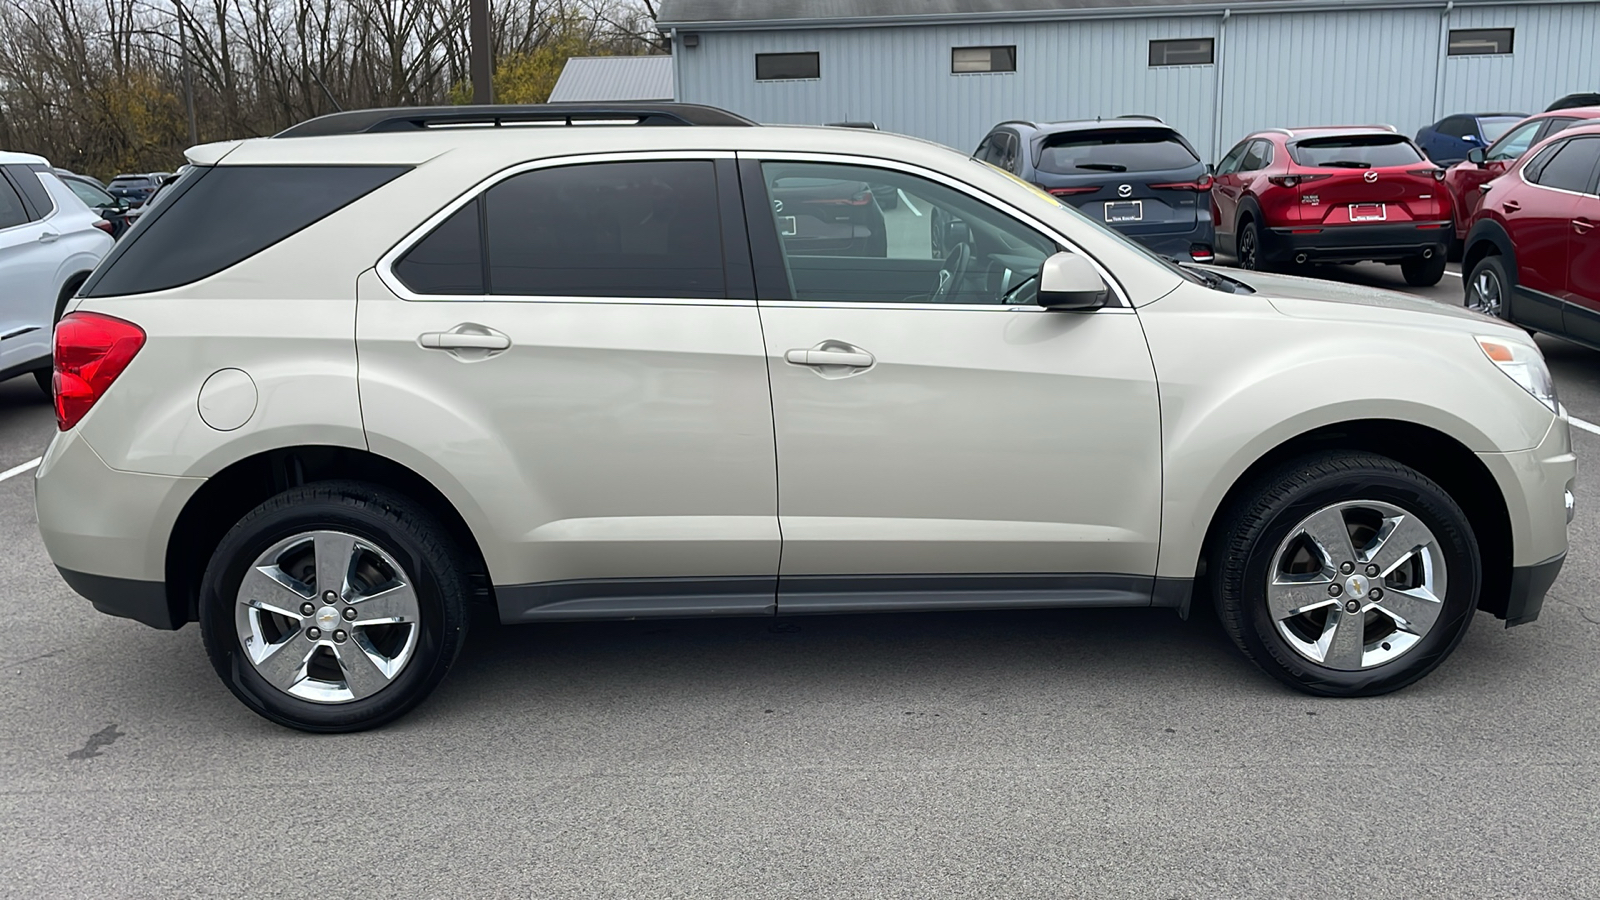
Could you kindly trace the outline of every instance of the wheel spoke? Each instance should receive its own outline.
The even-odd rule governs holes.
[[[1317,575],[1289,581],[1283,576],[1269,583],[1267,591],[1268,606],[1274,620],[1281,621],[1320,607],[1335,604],[1339,601],[1328,594],[1328,585],[1332,583],[1332,578],[1325,575]]]
[[[1364,647],[1364,611],[1351,614],[1339,609],[1330,610],[1321,638],[1318,642],[1323,664],[1333,668],[1346,669],[1360,669],[1362,662]]]
[[[1337,567],[1340,563],[1353,560],[1355,552],[1341,507],[1331,507],[1317,513],[1306,520],[1302,527],[1303,532],[1316,544],[1323,555],[1324,569]]]
[[[1376,609],[1394,619],[1399,628],[1420,636],[1426,634],[1433,626],[1442,610],[1442,601],[1426,588],[1420,587],[1403,590],[1391,588],[1385,589],[1383,599],[1376,604]]]
[[[322,593],[332,590],[341,597],[346,596],[348,589],[348,577],[356,551],[356,540],[353,536],[332,532],[318,532],[314,538],[317,590]]]
[[[375,648],[371,647],[364,634],[356,631],[347,641],[335,645],[335,653],[347,686],[354,699],[360,699],[379,691],[389,683],[391,676],[389,665]]]
[[[1413,515],[1401,515],[1386,518],[1374,540],[1359,554],[1359,561],[1378,565],[1380,579],[1386,577],[1421,548],[1434,542],[1433,534]]]
[[[279,689],[287,692],[306,677],[306,663],[318,644],[305,638],[301,632],[296,631],[275,644],[268,645],[262,648],[262,657],[253,659],[256,669],[265,679]]]
[[[298,623],[301,618],[298,606],[308,598],[296,581],[275,565],[250,568],[242,580],[238,593],[238,601],[249,608],[277,614]]]
[[[420,616],[415,592],[410,584],[397,583],[390,587],[372,595],[350,598],[349,602],[358,615],[351,622],[351,627],[416,622]]]

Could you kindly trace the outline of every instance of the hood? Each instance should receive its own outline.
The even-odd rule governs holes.
[[[1228,269],[1227,276],[1249,285],[1281,313],[1292,317],[1348,321],[1355,320],[1381,321],[1494,333],[1498,329],[1506,329],[1521,334],[1521,330],[1504,322],[1458,305],[1449,305],[1397,291],[1295,276]]]

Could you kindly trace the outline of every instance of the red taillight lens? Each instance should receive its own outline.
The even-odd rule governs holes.
[[[1430,176],[1436,181],[1443,182],[1446,172],[1445,168],[1435,167],[1407,170],[1409,174],[1417,176]]]
[[[1328,174],[1297,174],[1282,176],[1271,176],[1267,179],[1273,184],[1282,187],[1294,187],[1298,185],[1325,179],[1332,176]]]
[[[96,313],[74,312],[62,318],[54,331],[54,396],[58,428],[64,432],[76,425],[125,369],[145,343],[145,332],[130,322]]]
[[[1193,182],[1159,183],[1148,185],[1155,189],[1161,189],[1195,191],[1206,191],[1212,188],[1213,180],[1210,175],[1206,175]]]
[[[1049,188],[1048,192],[1053,195],[1059,197],[1089,194],[1097,192],[1101,190],[1101,186],[1083,186],[1081,187],[1067,187]]]

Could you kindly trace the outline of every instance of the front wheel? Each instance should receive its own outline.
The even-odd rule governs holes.
[[[230,690],[253,711],[279,724],[311,732],[348,732],[374,727],[399,717],[420,703],[442,680],[462,646],[468,624],[467,566],[439,523],[418,505],[387,490],[354,482],[326,482],[297,487],[269,499],[239,521],[218,545],[203,578],[199,613],[202,636],[212,664]]]
[[[1500,256],[1490,255],[1480,260],[1466,277],[1464,287],[1465,292],[1464,305],[1468,308],[1496,318],[1509,319],[1509,292],[1511,283]]]
[[[1427,287],[1435,285],[1443,278],[1447,264],[1446,254],[1435,253],[1427,257],[1412,257],[1403,261],[1401,265],[1402,273],[1408,285],[1419,287]]]
[[[1222,523],[1211,553],[1212,589],[1224,627],[1241,650],[1269,674],[1304,692],[1328,696],[1370,696],[1397,690],[1418,680],[1439,665],[1461,641],[1476,609],[1480,582],[1480,555],[1469,521],[1443,489],[1418,472],[1389,459],[1364,453],[1329,453],[1303,458],[1267,474],[1249,487]]]

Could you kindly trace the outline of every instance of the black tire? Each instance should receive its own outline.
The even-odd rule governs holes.
[[[40,369],[33,372],[37,385],[47,398],[53,400],[53,369]]]
[[[1446,254],[1437,252],[1427,257],[1416,256],[1404,260],[1401,264],[1402,273],[1408,285],[1419,287],[1427,287],[1435,285],[1443,278],[1447,265]]]
[[[1288,685],[1311,694],[1342,697],[1378,695],[1406,687],[1437,667],[1461,642],[1477,607],[1481,578],[1480,554],[1470,523],[1455,502],[1438,485],[1416,471],[1387,458],[1366,453],[1330,452],[1301,458],[1270,471],[1250,485],[1220,522],[1210,554],[1210,586],[1220,621],[1239,649],[1269,674]],[[1326,506],[1356,500],[1390,503],[1416,516],[1435,536],[1449,573],[1436,622],[1414,646],[1396,658],[1363,669],[1343,670],[1323,666],[1293,648],[1279,632],[1266,603],[1268,572],[1278,547],[1299,523]]]
[[[203,579],[199,604],[199,622],[206,651],[223,682],[247,707],[273,722],[303,731],[329,733],[360,731],[390,722],[419,705],[444,678],[463,645],[469,622],[467,563],[442,526],[423,508],[393,491],[357,482],[321,482],[291,489],[262,503],[237,523],[216,547]],[[235,624],[234,608],[239,587],[247,568],[276,542],[319,528],[352,534],[386,552],[410,577],[419,609],[416,643],[409,660],[388,685],[366,697],[339,703],[321,703],[296,697],[272,685],[257,671],[243,651]]]
[[[1464,304],[1467,308],[1475,309],[1488,315],[1510,321],[1508,300],[1514,287],[1514,283],[1504,264],[1502,257],[1490,254],[1478,261],[1464,280]],[[1492,296],[1485,296],[1480,293],[1486,289]]]
[[[1238,266],[1243,269],[1263,271],[1267,270],[1262,254],[1259,229],[1254,220],[1250,219],[1240,223],[1236,245]]]

